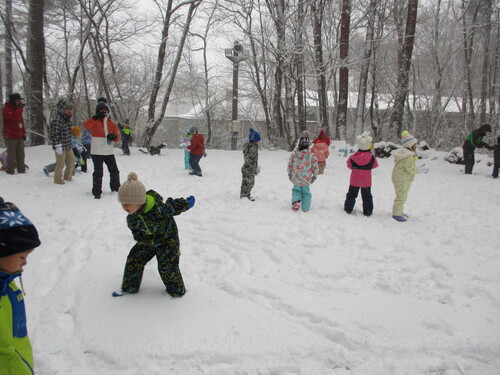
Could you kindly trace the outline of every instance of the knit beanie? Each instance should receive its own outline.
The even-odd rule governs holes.
[[[298,148],[299,150],[303,150],[309,148],[310,144],[310,138],[306,136],[302,136],[299,141]]]
[[[356,137],[356,141],[358,145],[359,150],[365,151],[370,149],[372,140],[372,137],[371,137],[369,132],[367,131],[366,131]]]
[[[492,130],[491,125],[489,124],[483,124],[480,129],[484,133],[491,132]]]
[[[96,113],[97,115],[100,111],[105,110],[109,113],[109,109],[108,105],[104,102],[98,102],[97,106],[96,107]]]
[[[415,137],[407,131],[405,130],[404,132],[403,130],[401,142],[403,147],[410,149],[411,149],[413,145],[417,143],[417,141]]]
[[[261,141],[261,137],[260,133],[255,130],[252,128],[250,128],[249,131],[249,142],[252,143],[260,142]]]
[[[23,252],[38,247],[41,243],[39,239],[38,233],[34,225],[21,212],[16,205],[10,202],[4,202],[3,198],[0,197],[0,258]]]
[[[135,172],[131,172],[128,176],[127,180],[121,185],[118,191],[118,198],[120,203],[125,204],[144,204],[146,201],[146,190],[144,185],[138,180],[138,176]]]
[[[189,134],[198,134],[199,131],[197,127],[195,126],[191,126],[189,132]]]
[[[10,103],[15,105],[16,104],[15,101],[18,100],[24,100],[19,93],[14,93],[9,95],[9,101]]]

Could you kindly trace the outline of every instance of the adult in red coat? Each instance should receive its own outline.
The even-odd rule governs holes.
[[[192,175],[196,175],[200,177],[202,176],[202,171],[199,165],[200,159],[204,156],[206,156],[205,149],[204,139],[203,135],[198,133],[197,127],[193,126],[190,130],[190,134],[192,134],[191,144],[187,148],[190,153],[190,158],[189,160],[192,171],[188,174]]]
[[[23,99],[19,93],[16,93],[9,95],[9,101],[3,106],[3,135],[7,148],[7,159],[8,163],[6,171],[9,174],[15,174],[15,169],[17,168],[18,173],[25,173],[25,153],[24,149],[26,137],[26,131],[23,116],[23,108],[24,106]]]
[[[110,190],[116,193],[120,187],[119,171],[117,166],[113,148],[113,143],[120,141],[119,130],[116,124],[109,116],[109,108],[105,102],[99,102],[96,107],[96,115],[85,121],[83,125],[85,129],[90,130],[92,138],[92,142],[91,155],[94,167],[92,193],[95,199],[100,199],[102,193],[103,163],[105,163],[110,174]]]

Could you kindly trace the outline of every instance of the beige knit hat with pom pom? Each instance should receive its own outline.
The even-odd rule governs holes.
[[[118,191],[118,198],[120,203],[125,204],[144,204],[146,201],[146,190],[144,185],[138,180],[138,176],[135,172],[131,172],[128,176],[127,180],[121,186]]]
[[[363,150],[364,151],[369,150],[371,146],[372,138],[369,131],[365,131],[360,135],[356,136],[356,141],[358,145],[359,150]]]

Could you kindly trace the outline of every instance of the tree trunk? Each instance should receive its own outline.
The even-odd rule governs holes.
[[[30,128],[39,134],[33,134],[31,138],[31,145],[41,145],[45,143],[42,135],[44,131],[43,92],[44,65],[39,62],[43,62],[45,57],[44,50],[44,0],[30,0],[29,5],[29,16],[27,52],[28,82],[29,93],[28,102],[29,104],[28,109]]]
[[[349,53],[349,39],[351,15],[351,5],[350,0],[342,0],[341,23],[340,46],[340,60],[342,65],[339,71],[339,97],[337,107],[337,118],[336,131],[338,139],[346,139],[347,133],[347,119],[348,99],[349,87],[348,83],[349,75],[348,61]]]
[[[285,5],[285,0],[275,0],[277,1],[266,0],[267,6],[272,16],[276,31],[276,46],[274,50],[276,60],[275,62],[276,66],[274,74],[274,90],[272,96],[272,118],[273,138],[278,138],[278,142],[283,140],[285,136],[285,129],[288,125],[286,120],[284,121],[282,96],[285,53],[285,17],[284,13]]]
[[[13,92],[13,74],[12,51],[12,0],[6,0],[5,3],[5,42],[4,40],[5,46],[5,90],[7,95],[12,94]]]
[[[304,37],[303,39],[305,14],[304,9],[304,0],[298,0],[295,33],[294,58],[296,71],[295,84],[297,96],[297,103],[298,121],[299,133],[307,129],[306,124],[306,109],[304,80],[305,76],[304,59]]]
[[[360,74],[355,120],[355,128],[354,135],[361,134],[363,130],[365,117],[366,97],[367,91],[368,77],[372,56],[374,39],[374,32],[376,13],[376,8],[379,0],[370,0],[366,16],[367,22],[367,29],[363,57]]]
[[[315,0],[311,2],[311,8],[313,25],[314,61],[314,66],[317,84],[319,122],[321,127],[327,128],[327,134],[329,134],[328,107],[326,69],[324,60],[322,35],[323,21],[325,6],[325,0]]]
[[[390,121],[390,127],[391,137],[393,140],[398,139],[401,134],[405,103],[408,90],[409,76],[414,42],[418,5],[418,0],[409,0],[408,7],[405,33],[401,56],[401,62],[398,68],[398,79],[393,108]]]
[[[475,111],[473,98],[472,79],[472,59],[475,33],[477,21],[477,16],[479,8],[477,4],[472,11],[472,19],[469,25],[467,21],[467,13],[469,13],[468,5],[466,6],[465,0],[462,0],[461,6],[462,8],[463,45],[464,55],[464,75],[465,79],[464,86],[464,90],[462,108],[462,112],[464,119],[464,126],[467,132],[472,131],[475,120]]]
[[[0,104],[4,105],[3,104],[4,102],[3,89],[3,74],[2,65],[0,62]],[[3,116],[0,116],[0,134],[3,134]],[[5,147],[4,140],[2,136],[0,136],[0,145],[1,147]]]
[[[479,124],[483,124],[487,121],[486,117],[488,96],[489,82],[489,72],[490,50],[491,28],[492,4],[492,0],[483,0],[483,33],[484,37],[483,41],[484,45],[483,52],[483,63],[481,77],[480,107],[479,120]]]
[[[194,13],[202,0],[191,1],[186,17],[181,38],[177,47],[177,52],[170,73],[165,93],[163,98],[162,105],[158,118],[154,119],[156,98],[158,94],[159,86],[161,79],[163,64],[164,64],[165,46],[166,40],[162,40],[159,53],[158,64],[161,64],[161,70],[157,65],[157,70],[155,75],[154,88],[150,101],[148,112],[148,127],[145,135],[144,146],[149,147],[158,128],[163,120],[175,80],[180,61],[181,61],[183,50],[190,27]],[[169,24],[166,30],[162,31],[162,35],[168,35],[168,30]],[[169,1],[170,12],[169,20],[172,13],[171,10],[171,1]],[[163,57],[159,56],[163,53]]]

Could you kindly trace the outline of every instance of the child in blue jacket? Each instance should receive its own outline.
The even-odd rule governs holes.
[[[41,244],[36,228],[21,212],[13,203],[5,202],[0,196],[0,374],[30,375],[34,374],[34,364],[31,344],[27,333],[24,294],[21,281],[21,290],[16,283],[17,279],[21,280],[22,269],[27,263],[27,258],[32,251]]]

